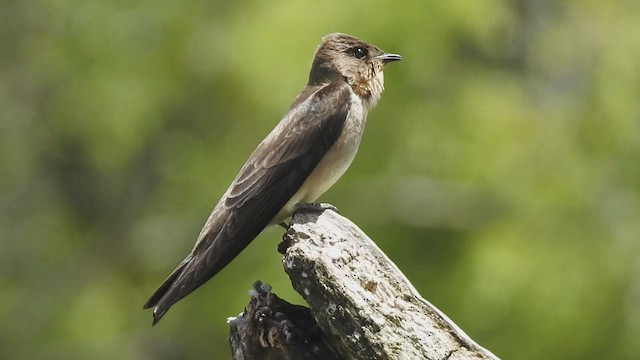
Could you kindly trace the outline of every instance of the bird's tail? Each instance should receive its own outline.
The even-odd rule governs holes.
[[[191,261],[193,255],[189,254],[178,266],[164,281],[155,291],[146,303],[144,304],[143,309],[147,309],[155,306],[153,314],[153,325],[155,325],[164,315],[172,304],[165,306],[157,306],[168,292],[171,287]]]

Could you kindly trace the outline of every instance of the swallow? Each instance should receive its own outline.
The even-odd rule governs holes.
[[[353,36],[341,33],[325,35],[315,52],[307,84],[277,125],[257,147],[249,157],[230,186],[214,208],[203,227],[192,250],[151,296],[144,306],[145,309],[153,307],[153,325],[157,323],[175,303],[195,290],[214,276],[236,257],[267,226],[280,223],[292,215],[298,204],[312,203],[332,186],[343,175],[356,155],[363,134],[368,112],[378,103],[384,88],[383,70],[386,64],[403,59],[400,55],[387,53],[375,46]]]

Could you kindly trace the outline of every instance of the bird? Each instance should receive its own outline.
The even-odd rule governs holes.
[[[208,281],[236,257],[267,226],[281,223],[292,215],[298,205],[313,203],[343,175],[356,155],[363,133],[368,112],[376,105],[384,89],[383,70],[386,64],[401,60],[401,55],[384,52],[376,46],[345,33],[333,33],[324,36],[315,51],[307,83],[280,121],[251,154],[206,221],[192,250],[155,291],[144,305],[144,309],[153,308],[153,325],[157,324],[173,305]]]

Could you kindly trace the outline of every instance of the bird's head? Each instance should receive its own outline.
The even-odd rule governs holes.
[[[317,85],[329,82],[342,80],[347,82],[357,95],[373,105],[378,101],[384,87],[383,70],[386,63],[401,60],[401,55],[387,53],[375,46],[353,36],[341,33],[333,33],[323,37],[323,41],[318,47],[315,53],[313,62],[309,77],[309,85]]]

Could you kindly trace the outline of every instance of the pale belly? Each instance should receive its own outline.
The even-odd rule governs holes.
[[[301,187],[276,216],[271,223],[276,224],[291,216],[297,203],[308,203],[316,201],[320,196],[336,183],[339,178],[343,175],[352,162],[357,152],[364,128],[365,118],[366,115],[361,106],[355,106],[352,101],[352,107],[344,128],[342,133],[336,142],[323,158]]]

